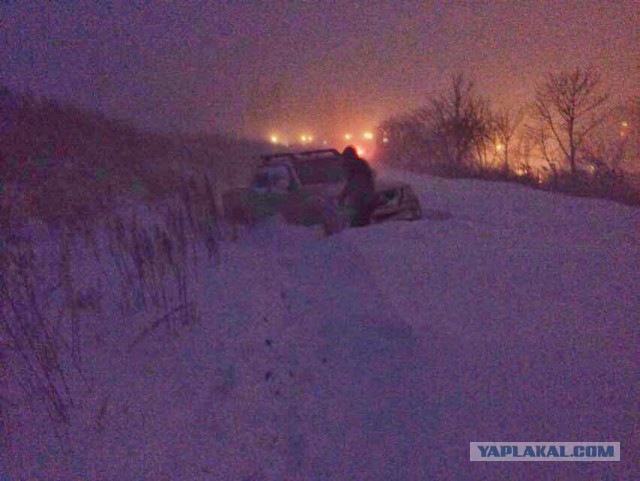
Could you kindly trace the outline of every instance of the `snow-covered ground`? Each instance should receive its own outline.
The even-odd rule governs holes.
[[[402,173],[387,173],[388,177],[410,180],[420,195],[425,213],[423,221],[387,223],[323,238],[320,231],[270,222],[221,247],[219,263],[200,262],[199,284],[190,288],[198,307],[200,321],[175,335],[159,329],[131,347],[136,328],[126,340],[109,339],[110,325],[103,326],[106,348],[86,355],[97,387],[87,400],[85,414],[55,441],[29,416],[9,418],[13,436],[2,457],[6,479],[171,480],[542,480],[637,480],[638,352],[640,309],[640,211],[610,202],[549,194],[510,184],[436,179]],[[470,441],[621,441],[621,463],[469,463]],[[110,318],[114,326],[134,321]]]

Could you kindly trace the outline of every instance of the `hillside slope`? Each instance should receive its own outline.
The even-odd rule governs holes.
[[[270,147],[256,142],[242,141],[209,134],[157,134],[140,130],[131,123],[108,118],[98,113],[48,99],[12,92],[0,85],[0,227],[10,228],[36,218],[52,224],[80,222],[91,223],[93,218],[111,211],[124,203],[154,202],[186,187],[190,178],[202,179],[205,174],[211,179],[215,191],[220,192],[231,185],[246,182],[246,176],[250,175],[257,155]]]
[[[101,382],[93,404],[104,405],[96,428],[96,406],[69,430],[66,462],[60,462],[55,442],[27,416],[14,419],[16,436],[8,453],[21,461],[10,468],[34,480],[43,472],[60,480],[76,474],[91,479],[209,479],[294,480],[325,479],[419,480],[542,479],[634,479],[637,417],[638,275],[640,268],[640,211],[604,201],[558,196],[510,184],[445,180],[387,172],[388,177],[409,178],[421,197],[427,218],[414,223],[390,223],[346,231],[325,240],[317,230],[286,226],[275,220],[243,233],[239,243],[222,245],[220,265],[203,263],[196,294],[201,321],[177,338],[159,330],[131,350],[115,340],[109,355],[96,355],[92,368]],[[470,441],[621,441],[621,463],[469,463]]]

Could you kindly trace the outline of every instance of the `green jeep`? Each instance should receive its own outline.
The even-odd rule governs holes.
[[[342,155],[335,149],[309,151],[263,155],[250,187],[230,190],[223,194],[223,210],[226,221],[233,226],[240,224],[252,224],[259,220],[280,213],[288,223],[309,226],[321,224],[327,234],[334,233],[347,225],[351,213],[349,206],[337,207],[336,199],[346,184],[346,174]],[[373,223],[402,218],[412,220],[421,218],[422,214],[419,201],[409,184],[398,182],[375,181],[376,206],[371,219]]]

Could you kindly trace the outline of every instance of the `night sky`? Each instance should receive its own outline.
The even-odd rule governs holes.
[[[1,82],[13,89],[68,100],[100,110],[112,116],[134,120],[141,127],[162,130],[241,132],[265,137],[275,132],[282,136],[306,132],[330,138],[343,132],[369,129],[385,117],[418,105],[448,82],[453,73],[464,72],[475,80],[480,89],[498,102],[517,106],[530,99],[533,84],[545,71],[591,64],[600,69],[617,95],[639,94],[640,36],[640,1],[613,1],[405,2],[379,1],[239,1],[175,2],[179,7],[163,2],[40,2],[4,0],[1,7],[0,54]]]

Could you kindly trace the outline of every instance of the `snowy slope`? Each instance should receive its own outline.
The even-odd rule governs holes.
[[[384,224],[345,232],[325,240],[317,230],[285,226],[275,220],[243,235],[238,243],[223,245],[220,265],[202,263],[197,302],[201,321],[176,337],[159,330],[131,349],[114,347],[110,355],[96,356],[94,371],[101,380],[94,402],[101,408],[98,424],[93,410],[84,421],[75,423],[64,439],[71,452],[62,461],[58,446],[27,419],[20,424],[32,440],[18,436],[3,458],[5,469],[18,479],[221,480],[322,480],[637,479],[633,457],[637,452],[637,363],[640,263],[640,213],[636,210],[608,202],[553,195],[507,184],[434,179],[401,173],[386,173],[390,177],[410,179],[421,197],[426,216],[421,222]],[[469,463],[469,441],[621,441],[621,463]],[[8,456],[21,459],[21,468],[9,469]]]

